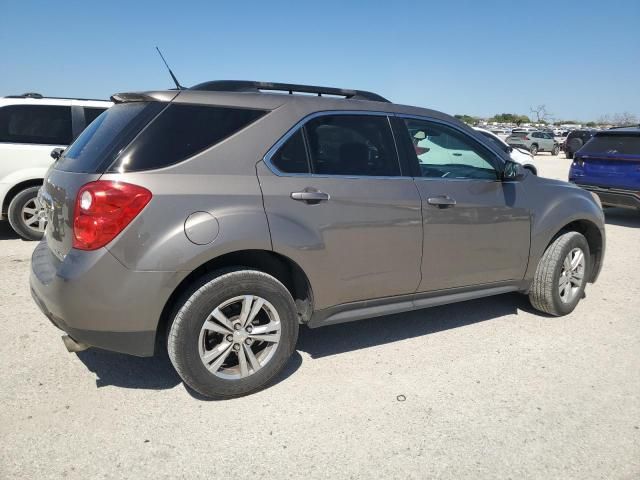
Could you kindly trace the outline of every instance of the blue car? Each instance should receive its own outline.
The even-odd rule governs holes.
[[[616,128],[596,133],[585,145],[576,152],[569,173],[569,180],[585,189],[596,193],[604,206],[628,208],[640,210],[640,126],[632,127]]]

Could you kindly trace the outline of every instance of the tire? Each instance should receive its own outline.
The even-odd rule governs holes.
[[[573,153],[577,152],[583,145],[584,143],[582,139],[578,137],[574,137],[567,142],[567,149]]]
[[[168,354],[175,369],[186,384],[201,395],[216,399],[232,398],[249,394],[264,388],[272,378],[282,370],[294,350],[298,334],[298,316],[292,296],[282,283],[275,278],[260,271],[238,268],[205,275],[179,299],[177,312],[169,329],[167,343]],[[253,296],[251,307],[256,307],[257,299],[265,301],[252,322],[250,317],[244,329],[230,329],[224,326],[235,327],[241,322],[247,296]],[[251,328],[267,330],[265,337],[275,330],[269,326],[279,324],[279,341],[275,343],[262,342],[246,332]],[[204,325],[209,318],[214,325],[213,330],[205,330]],[[251,350],[254,360],[258,361],[257,370],[247,350]],[[223,323],[219,323],[220,313],[213,317],[213,311],[222,312]],[[241,367],[241,355],[244,359],[245,372]],[[223,364],[215,365],[224,355]],[[226,352],[218,356],[215,350]],[[273,322],[277,315],[279,322]],[[245,344],[249,341],[255,342],[250,345]]]
[[[566,150],[565,151],[565,157],[568,159],[573,159],[573,152]]]
[[[524,168],[533,174],[537,176],[537,172],[536,168],[532,165],[524,165]]]
[[[591,269],[589,245],[584,236],[577,232],[566,232],[555,239],[547,248],[538,264],[529,294],[530,303],[535,309],[554,316],[562,316],[572,312],[584,294],[587,279]],[[565,259],[577,249],[582,250],[584,261],[581,271],[582,278],[579,286],[575,286],[569,281],[569,297],[563,300],[560,287],[561,277],[564,277]]]
[[[532,144],[529,150],[530,150],[530,153],[535,156],[538,152],[538,148],[537,144]]]
[[[40,208],[37,197],[40,186],[35,186],[24,189],[14,196],[9,205],[8,212],[8,219],[11,226],[16,233],[25,240],[41,240],[44,234],[44,227],[47,222],[41,222],[38,217]],[[36,229],[33,224],[28,224],[27,222],[35,218]],[[39,229],[41,225],[43,228]]]
[[[551,154],[555,156],[557,156],[558,155],[560,151],[560,147],[559,145],[555,145],[552,150]]]

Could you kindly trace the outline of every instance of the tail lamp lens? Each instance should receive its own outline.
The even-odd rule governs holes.
[[[143,187],[126,183],[110,181],[95,181],[84,185],[77,194],[75,205],[73,227],[73,247],[82,250],[95,250],[109,243],[139,214],[152,198],[151,192]]]

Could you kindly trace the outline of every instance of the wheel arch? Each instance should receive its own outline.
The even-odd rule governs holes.
[[[19,182],[8,190],[2,202],[2,208],[1,212],[2,216],[6,216],[8,211],[9,205],[11,201],[21,191],[31,187],[38,186],[42,186],[44,179],[42,178],[33,178],[35,179],[30,179]]]
[[[566,224],[553,235],[545,247],[545,249],[562,234],[573,231],[580,233],[585,237],[589,246],[590,253],[591,267],[587,281],[591,283],[595,282],[601,269],[604,251],[604,239],[601,231],[595,223],[586,219],[578,219]]]
[[[307,322],[310,318],[313,311],[313,290],[307,275],[298,264],[288,257],[272,251],[255,249],[230,252],[209,260],[195,269],[186,277],[180,283],[174,290],[165,304],[160,317],[156,333],[156,349],[159,340],[163,339],[174,315],[180,298],[196,280],[205,274],[218,270],[234,267],[245,267],[261,271],[271,275],[282,283],[291,294],[295,302],[299,317],[301,322]]]

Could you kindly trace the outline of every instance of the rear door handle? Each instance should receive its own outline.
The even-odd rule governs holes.
[[[313,190],[305,190],[297,192],[291,192],[291,198],[297,201],[301,201],[310,204],[317,204],[324,201],[328,201],[330,199],[330,195],[324,192]]]
[[[431,197],[427,199],[428,204],[436,206],[440,208],[446,208],[451,207],[456,205],[456,201],[452,198],[447,195],[442,195],[444,196]]]

